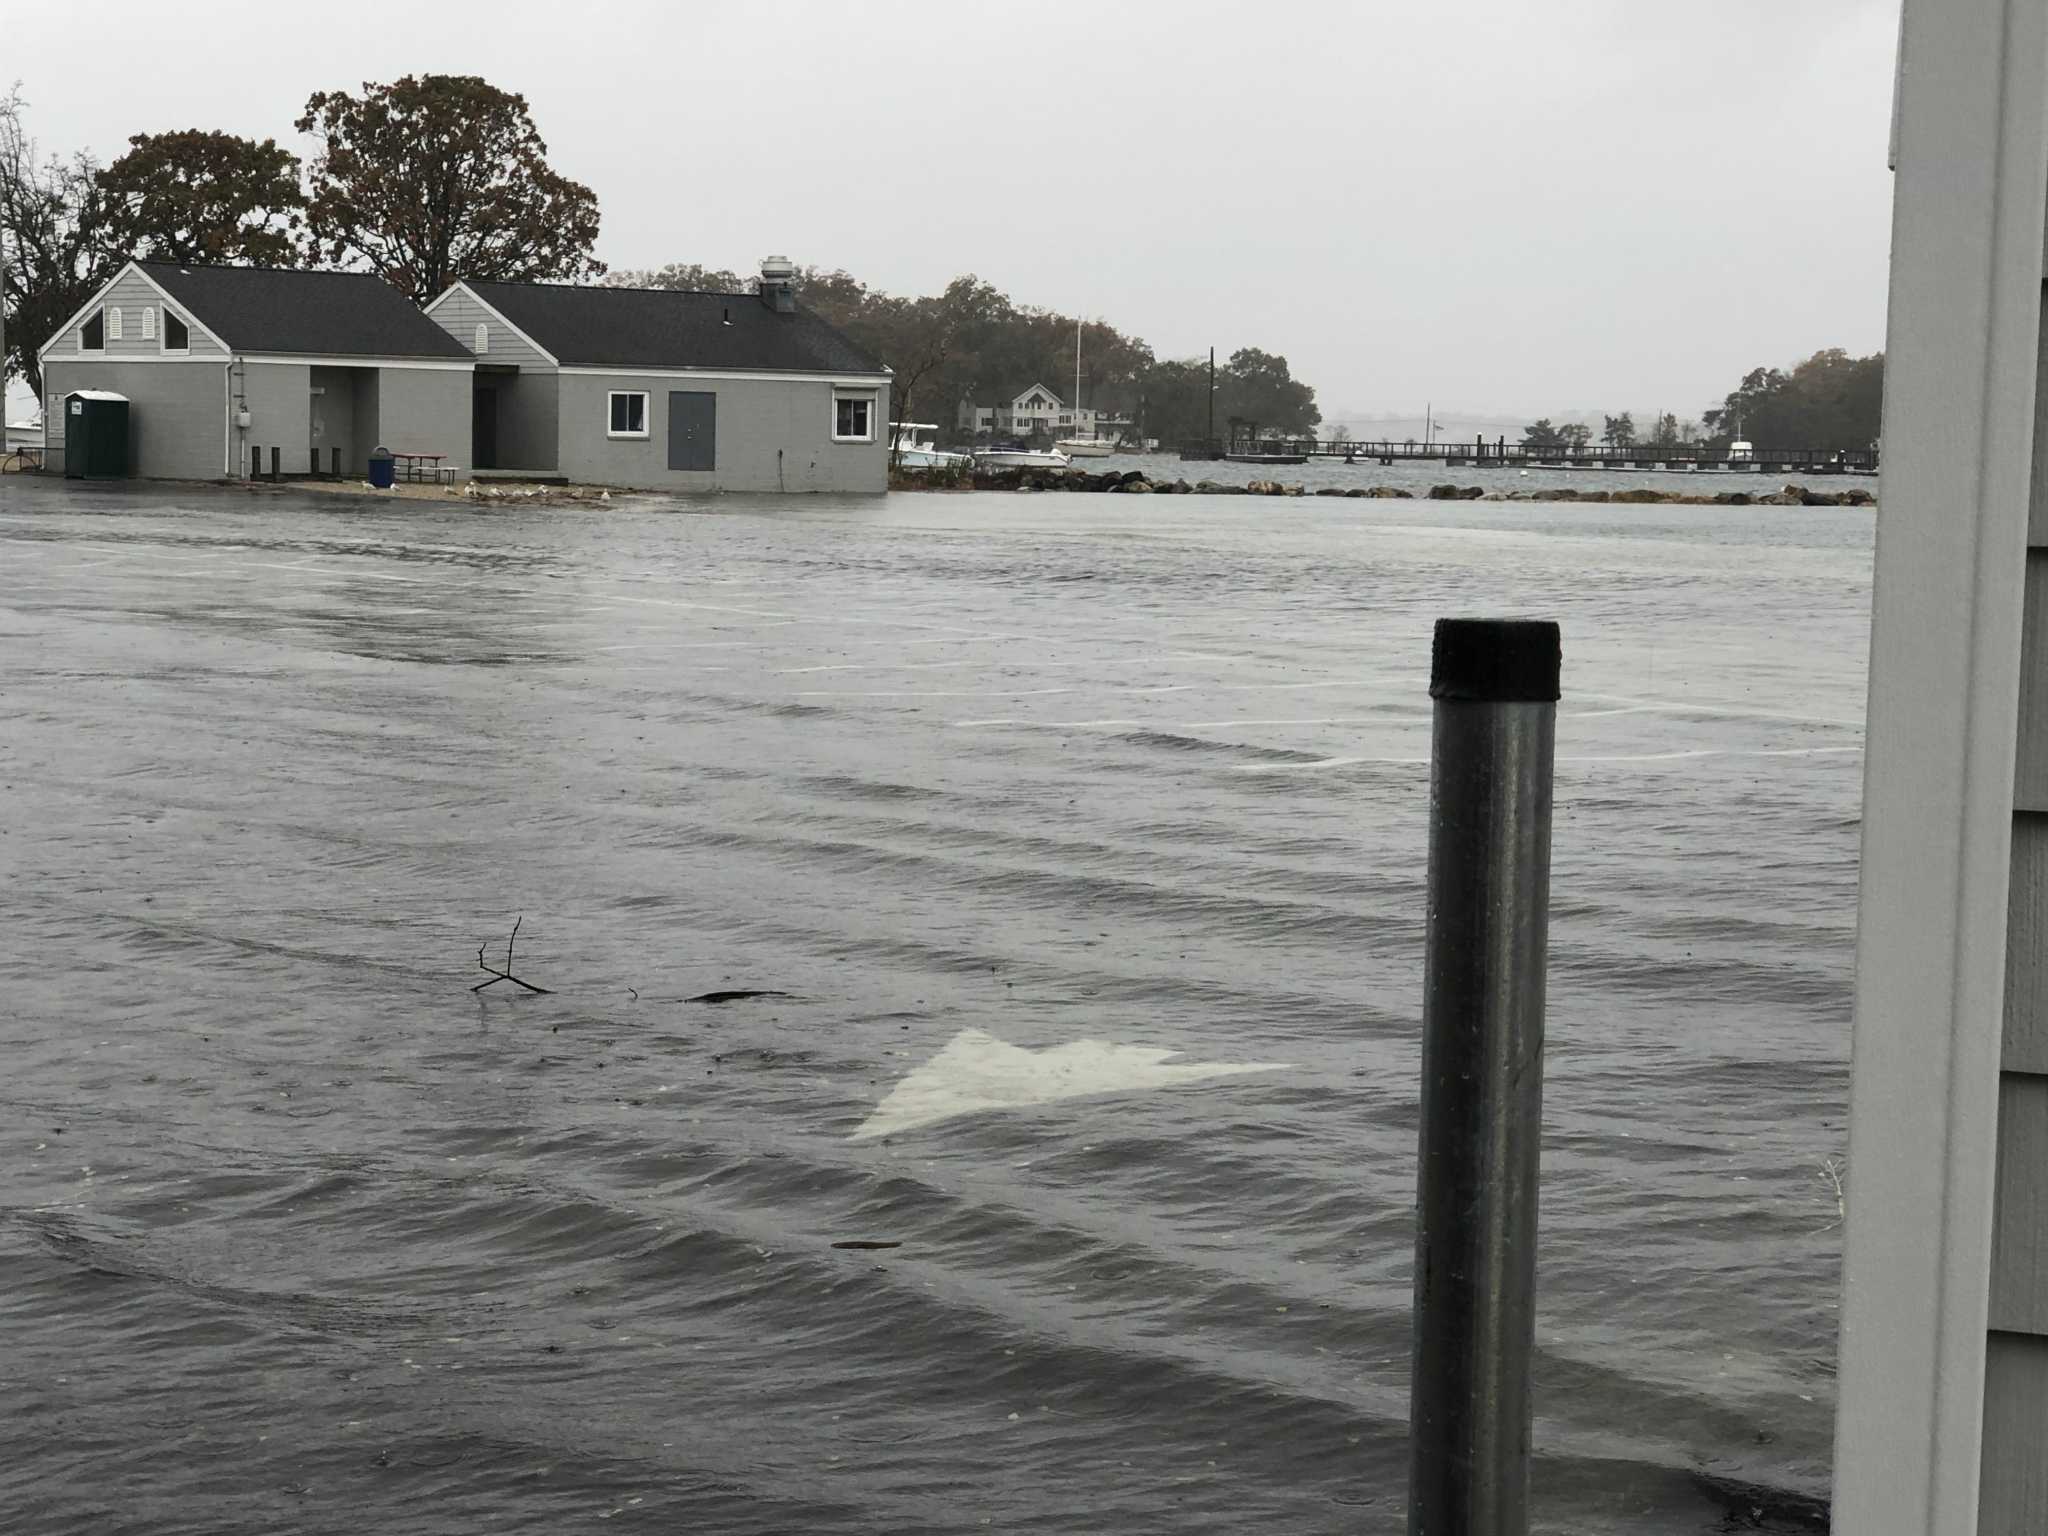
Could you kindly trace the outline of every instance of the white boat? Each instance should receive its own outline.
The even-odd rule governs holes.
[[[937,423],[890,423],[892,463],[902,469],[965,468],[973,462],[968,454],[939,450],[930,436],[918,436],[937,432]]]
[[[1074,438],[1059,440],[1054,447],[1072,458],[1107,458],[1114,450],[1114,444],[1096,437],[1087,439]],[[1080,417],[1082,320],[1076,317],[1074,411],[1076,418]]]
[[[1066,468],[1070,462],[1068,456],[1056,450],[1036,450],[1021,448],[987,448],[974,450],[973,459],[978,466],[992,467],[1041,468]]]

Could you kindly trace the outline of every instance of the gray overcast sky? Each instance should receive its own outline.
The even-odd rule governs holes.
[[[21,78],[43,146],[116,156],[130,132],[215,127],[305,148],[290,127],[310,92],[425,71],[476,73],[526,95],[558,169],[596,188],[604,216],[598,254],[616,268],[690,259],[747,270],[770,251],[848,271],[891,292],[926,292],[970,270],[1026,302],[1103,317],[1171,356],[1254,344],[1284,353],[1330,411],[1447,410],[1518,416],[1574,409],[1669,409],[1695,416],[1756,364],[1786,364],[1824,345],[1865,353],[1882,346],[1891,186],[1885,164],[1897,0],[1450,0],[1337,4],[1087,3],[1004,6],[799,0],[764,5],[356,0],[339,11],[204,0],[99,6],[9,4],[7,72]]]

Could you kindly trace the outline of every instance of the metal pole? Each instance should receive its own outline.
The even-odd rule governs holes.
[[[1410,1456],[1409,1536],[1526,1536],[1542,1065],[1555,707],[1559,695],[1560,635],[1553,622],[1447,618],[1436,625],[1431,684],[1434,712]]]

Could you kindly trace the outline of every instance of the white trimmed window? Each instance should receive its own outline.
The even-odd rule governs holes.
[[[78,344],[80,352],[104,351],[106,342],[106,315],[104,310],[94,312],[80,327]]]
[[[141,335],[143,340],[147,341],[156,339],[156,312],[154,306],[144,306],[141,311]]]
[[[874,442],[874,395],[870,393],[835,393],[833,405],[834,416],[832,437],[835,442]]]
[[[648,396],[647,392],[613,391],[608,394],[609,414],[607,437],[614,439],[645,439],[649,437],[648,418]]]
[[[106,310],[107,321],[106,332],[108,340],[117,342],[123,340],[123,310],[119,307],[111,307]]]
[[[163,321],[161,349],[165,354],[184,354],[189,352],[189,330],[187,324],[167,307],[163,312]]]
[[[477,322],[474,327],[473,350],[476,355],[486,355],[489,348],[489,328],[487,322]]]

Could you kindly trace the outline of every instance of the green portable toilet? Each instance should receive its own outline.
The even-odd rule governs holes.
[[[63,397],[66,478],[124,478],[130,473],[128,456],[130,404],[127,397],[110,391],[76,390]]]

